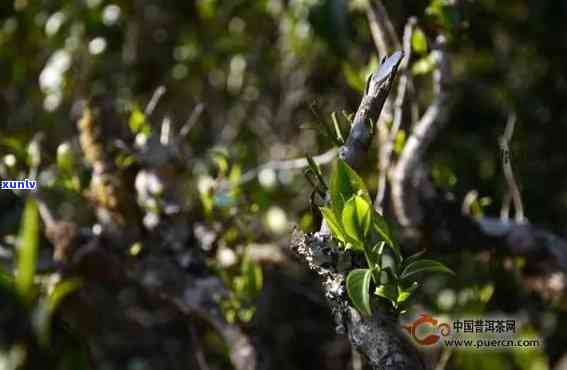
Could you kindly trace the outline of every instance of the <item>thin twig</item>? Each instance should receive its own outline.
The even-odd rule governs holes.
[[[369,147],[376,128],[373,126],[377,123],[384,104],[393,84],[399,66],[403,58],[403,53],[399,50],[383,61],[378,70],[371,75],[367,83],[367,86],[358,109],[353,120],[349,135],[345,143],[340,149],[339,153],[340,157],[353,167],[358,167],[368,153]]]
[[[146,117],[147,117],[151,116],[157,105],[162,97],[165,93],[166,92],[166,88],[162,85],[157,88],[154,92],[144,111]]]
[[[168,146],[170,142],[171,136],[171,120],[169,116],[165,116],[162,122],[160,134],[160,141],[161,145],[166,146]]]
[[[367,9],[367,17],[369,22],[371,33],[375,43],[378,52],[381,57],[388,55],[393,50],[399,50],[401,47],[400,43],[391,20],[381,0],[371,0]]]
[[[450,67],[448,57],[445,50],[445,40],[444,36],[438,36],[436,49],[432,52],[438,67],[433,71],[434,91],[434,98],[427,110],[416,124],[404,147],[392,176],[392,199],[395,213],[399,223],[404,227],[418,225],[422,219],[421,210],[419,206],[413,182],[423,161],[423,155],[448,117],[449,97],[447,86],[450,79]]]
[[[502,166],[508,189],[513,202],[515,213],[515,221],[519,223],[525,223],[526,219],[524,215],[524,209],[520,190],[513,171],[510,158],[509,144],[512,138],[517,117],[514,113],[510,113],[504,133],[500,140],[500,144],[502,155]]]
[[[465,196],[462,202],[462,205],[461,210],[462,214],[471,216],[473,215],[471,207],[478,200],[479,192],[475,190],[470,190]]]
[[[368,3],[367,10],[367,17],[371,34],[375,44],[378,55],[383,58],[394,50],[401,49],[400,43],[392,22],[381,0],[373,0]],[[386,127],[386,122],[391,122],[393,115],[393,97],[389,95],[386,99],[377,125],[378,129],[378,140],[381,145],[387,141],[388,131]]]
[[[399,80],[395,106],[394,118],[392,126],[388,131],[384,124],[381,128],[385,131],[381,136],[383,137],[379,151],[379,175],[377,192],[374,205],[377,210],[381,211],[386,190],[387,180],[387,174],[389,170],[391,161],[391,157],[396,138],[402,123],[403,114],[402,113],[407,90],[410,79],[407,70],[411,56],[411,38],[417,21],[415,17],[411,17],[406,24],[404,31],[403,41],[404,47],[404,57],[400,65],[399,70],[401,75]]]
[[[451,357],[452,353],[452,348],[447,348],[447,347],[442,350],[442,352],[440,358],[434,369],[435,370],[445,370],[448,363]]]
[[[179,133],[182,138],[186,137],[197,122],[205,107],[203,103],[200,103],[195,106],[185,124],[181,128]]]
[[[42,192],[38,191],[33,194],[33,196],[36,200],[38,207],[39,214],[46,228],[50,228],[54,226],[56,222],[55,218],[52,212],[47,205],[46,201],[44,200],[44,196]]]
[[[209,312],[198,306],[188,304],[179,298],[168,295],[163,292],[159,292],[154,289],[149,289],[142,285],[145,292],[165,303],[167,303],[173,307],[179,312],[192,318],[200,320],[207,324],[217,333],[222,337],[230,351],[230,356],[233,367],[237,370],[253,370],[256,368],[255,357],[255,350],[246,334],[237,326],[225,323],[222,319],[217,318]]]
[[[298,170],[306,168],[309,166],[308,160],[304,158],[300,158],[296,159],[279,161],[269,161],[253,169],[249,170],[242,175],[238,184],[242,185],[255,179],[261,171],[266,169],[279,170]],[[313,157],[314,162],[319,165],[323,165],[329,163],[335,159],[338,151],[335,147],[324,153]]]
[[[509,221],[510,210],[511,202],[512,204],[512,199],[511,195],[509,191],[507,191],[504,195],[504,196],[500,213],[500,219],[505,222]]]
[[[361,102],[352,122],[350,133],[344,144],[339,150],[339,157],[350,165],[351,167],[356,168],[360,166],[368,152],[369,147],[375,131],[380,128],[375,127],[381,123],[379,119],[382,109],[393,84],[399,66],[403,58],[403,53],[399,51],[392,54],[389,58],[383,60],[378,70],[369,77]],[[324,234],[328,234],[329,230],[324,220],[321,225],[320,232]]]

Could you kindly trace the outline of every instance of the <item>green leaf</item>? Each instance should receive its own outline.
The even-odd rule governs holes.
[[[412,294],[417,288],[419,284],[418,282],[413,282],[411,286],[405,289],[404,289],[400,286],[398,286],[398,292],[397,303],[398,305],[406,301]]]
[[[247,250],[240,267],[243,280],[242,293],[245,293],[247,295],[246,299],[251,299],[255,297],[262,290],[263,278],[262,267],[257,263],[251,259]]]
[[[41,162],[42,152],[40,143],[38,139],[32,139],[29,143],[27,147],[27,163],[29,167],[33,168],[37,168]]]
[[[345,143],[340,124],[338,120],[336,112],[333,112],[331,115],[334,128],[337,140],[341,143],[341,145]]]
[[[48,310],[51,314],[57,309],[59,305],[63,300],[67,296],[79,289],[82,283],[80,279],[67,279],[60,282],[56,285],[51,293],[48,297],[47,304]]]
[[[139,134],[139,133],[147,135],[151,134],[151,127],[150,123],[146,119],[145,114],[141,111],[139,107],[134,106],[131,112],[128,123],[130,130],[134,134]]]
[[[310,105],[310,107],[312,112],[316,120],[317,126],[312,127],[316,129],[319,128],[321,133],[334,143],[333,144],[338,146],[342,145],[342,144],[333,131],[330,124],[327,121],[319,111],[319,108],[316,101]]]
[[[416,53],[423,54],[427,52],[428,45],[427,40],[427,39],[424,33],[420,28],[416,28],[412,35],[411,44],[412,44],[412,48]]]
[[[426,250],[424,249],[410,256],[404,260],[404,268],[409,265],[416,261],[418,261],[422,255],[426,253]]]
[[[406,301],[411,295],[411,293],[406,291],[402,291],[398,293],[397,303],[396,301],[397,305],[398,305]]]
[[[370,203],[371,203],[368,191],[364,182],[348,164],[342,160],[338,159],[332,171],[330,185],[331,205],[337,216],[342,215],[342,211],[346,200],[350,199],[353,195],[358,194],[362,196]]]
[[[324,179],[319,166],[310,155],[306,155],[306,158],[308,162],[309,167],[313,174],[317,177],[318,183],[318,184],[322,189],[325,193],[328,189],[327,185]]]
[[[381,239],[385,241],[392,250],[398,263],[400,263],[403,259],[399,246],[395,240],[392,236],[390,229],[386,221],[382,215],[377,212],[373,212],[373,218],[374,228],[375,230],[381,238]]]
[[[425,13],[434,23],[447,31],[451,33],[458,27],[461,20],[458,9],[454,5],[449,2],[445,0],[434,0],[426,9]]]
[[[384,285],[379,285],[375,290],[375,295],[379,296],[388,300],[391,301],[394,306],[397,307],[397,305],[398,293],[395,285],[391,284],[386,284]]]
[[[406,142],[406,134],[405,130],[399,130],[395,138],[394,147],[394,151],[397,155],[401,154]]]
[[[371,247],[366,249],[366,253],[368,264],[371,266],[377,266],[381,260],[381,255],[382,257],[384,247],[386,243],[383,241],[379,241]],[[376,282],[379,283],[379,281]]]
[[[54,313],[64,298],[77,290],[81,285],[81,279],[68,279],[60,282],[56,285],[51,293],[46,297],[40,300],[38,304],[34,306],[34,318],[33,322],[40,344],[44,346],[48,345],[49,339],[51,335],[52,319]]]
[[[210,150],[209,154],[212,162],[216,165],[217,169],[218,169],[219,175],[224,177],[227,173],[229,168],[229,159],[227,150],[224,148],[215,148]]]
[[[335,238],[346,244],[347,242],[346,236],[343,227],[341,223],[337,218],[333,210],[327,207],[320,207],[320,210],[325,221],[331,230],[332,233]]]
[[[384,279],[382,279],[381,283],[385,284],[389,283],[396,282],[398,281],[398,277],[392,266],[387,266],[382,268],[382,272],[384,277]]]
[[[410,286],[404,289],[404,291],[408,291],[408,292],[412,293],[419,287],[419,283],[417,282],[413,282]]]
[[[347,200],[342,213],[342,223],[345,231],[348,236],[361,243],[365,244],[366,238],[371,225],[372,215],[372,207],[363,197],[356,195]]]
[[[74,156],[70,142],[63,142],[57,147],[56,162],[59,170],[68,175],[73,173],[75,170],[75,165],[76,165]]]
[[[403,270],[401,275],[401,279],[406,279],[416,274],[423,272],[441,272],[450,274],[455,275],[453,271],[441,263],[437,261],[424,259],[425,260],[419,260],[407,265]]]
[[[370,298],[369,293],[371,278],[371,269],[355,269],[350,271],[347,277],[346,282],[347,291],[352,303],[358,311],[365,315],[370,316],[371,314]]]
[[[413,64],[412,69],[412,73],[415,75],[422,75],[430,73],[434,69],[435,65],[435,60],[432,55],[433,54],[428,54],[428,55],[418,60]]]
[[[39,218],[37,204],[34,199],[29,198],[26,203],[22,218],[19,238],[20,242],[17,253],[17,258],[18,272],[16,276],[16,286],[19,293],[25,300],[29,302],[33,296],[34,278],[36,269],[37,253],[39,242]]]
[[[261,266],[250,259],[249,255],[246,255],[242,263],[241,269],[242,275],[245,279],[245,290],[249,298],[253,298],[261,291],[263,283],[263,274]]]
[[[9,149],[8,151],[13,153],[17,157],[21,158],[25,158],[27,154],[26,151],[26,143],[22,140],[18,138],[10,137],[2,137],[0,140],[0,146],[3,146]]]

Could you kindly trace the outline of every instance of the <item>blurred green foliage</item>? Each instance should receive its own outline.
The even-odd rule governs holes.
[[[14,274],[0,273],[0,295],[2,302],[0,321],[3,333],[0,337],[0,363],[4,369],[34,369],[41,365],[49,368],[72,369],[88,369],[86,354],[79,341],[60,327],[56,327],[54,317],[65,297],[78,289],[81,281],[74,279],[59,279],[55,276],[50,277],[46,275],[40,276],[36,274],[37,257],[39,245],[39,216],[36,201],[29,199],[26,203],[22,218],[17,259],[17,269]],[[15,320],[11,324],[8,320]]]

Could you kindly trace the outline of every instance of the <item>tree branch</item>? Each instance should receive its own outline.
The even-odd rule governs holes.
[[[416,181],[418,170],[422,164],[423,155],[446,120],[449,106],[449,97],[447,86],[450,79],[450,67],[448,57],[445,50],[445,37],[439,36],[437,40],[437,47],[432,53],[436,61],[437,67],[433,74],[435,96],[431,104],[415,126],[411,135],[407,141],[392,176],[392,198],[395,214],[401,226],[411,228],[420,224],[423,216],[418,202],[416,190],[417,186]]]
[[[509,144],[512,138],[516,121],[516,115],[510,113],[504,133],[500,140],[500,145],[502,157],[502,166],[507,185],[507,194],[506,198],[508,203],[512,199],[514,206],[516,223],[524,223],[526,222],[521,194],[520,190],[513,171],[511,163],[511,157],[509,148]],[[505,220],[508,218],[508,212],[502,212]],[[509,209],[509,206],[502,209]]]
[[[540,227],[530,224],[504,221],[499,218],[487,217],[476,219],[463,213],[459,203],[449,197],[444,193],[425,188],[431,185],[423,181],[419,194],[419,201],[423,207],[424,221],[420,228],[425,244],[430,243],[429,248],[434,249],[438,252],[458,252],[464,250],[469,250],[474,252],[487,251],[493,251],[502,256],[520,256],[525,258],[526,265],[523,269],[523,276],[526,281],[526,287],[546,299],[558,302],[565,296],[565,287],[567,287],[567,241]]]
[[[329,235],[318,233],[306,235],[296,230],[293,235],[291,245],[292,250],[306,262],[311,270],[317,273],[321,280],[323,288],[339,333],[346,333],[355,349],[361,353],[373,370],[422,370],[426,368],[413,345],[409,343],[405,335],[401,332],[396,315],[392,314],[388,307],[380,305],[377,300],[373,299],[373,315],[369,317],[361,316],[356,309],[350,306],[344,283],[348,271],[353,268],[351,261],[353,256],[348,252],[339,251],[333,243]]]
[[[377,50],[381,57],[389,54],[393,50],[399,50],[401,47],[400,42],[395,31],[393,24],[381,0],[371,0],[367,9],[367,16],[369,23],[372,36],[376,46]]]
[[[397,316],[393,314],[387,306],[380,306],[378,299],[373,299],[374,313],[373,317],[363,317],[350,305],[345,286],[345,276],[352,268],[350,252],[339,251],[334,244],[323,223],[320,232],[306,235],[298,231],[294,232],[291,244],[292,250],[306,262],[308,266],[320,276],[327,300],[340,333],[347,333],[352,344],[365,358],[373,370],[421,370],[425,368],[416,350],[407,340],[403,333],[399,330]],[[358,167],[366,156],[375,130],[374,123],[378,122],[379,116],[403,56],[402,52],[396,52],[383,61],[378,71],[372,74],[367,83],[366,90],[354,119],[349,136],[339,151],[339,156],[353,167]]]
[[[395,104],[394,118],[392,126],[388,131],[386,127],[380,127],[382,133],[380,136],[379,161],[379,173],[378,186],[374,205],[377,210],[381,212],[386,190],[388,172],[391,164],[391,157],[396,137],[402,124],[404,103],[406,99],[406,94],[411,81],[407,71],[412,52],[411,41],[412,35],[417,21],[415,17],[411,17],[406,24],[404,30],[403,43],[404,57],[399,67],[401,75],[398,83],[398,87]]]
[[[381,112],[387,97],[390,91],[400,63],[403,57],[403,52],[397,51],[382,62],[377,72],[374,72],[369,78],[365,92],[355,116],[352,124],[349,136],[344,145],[340,148],[339,153],[340,158],[344,160],[352,167],[358,167],[366,156],[375,130],[375,125],[378,121]]]

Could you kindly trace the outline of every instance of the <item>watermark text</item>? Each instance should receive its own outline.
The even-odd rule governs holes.
[[[22,180],[6,180],[0,181],[0,189],[5,190],[36,190],[37,188],[37,181],[35,180],[24,179]]]

